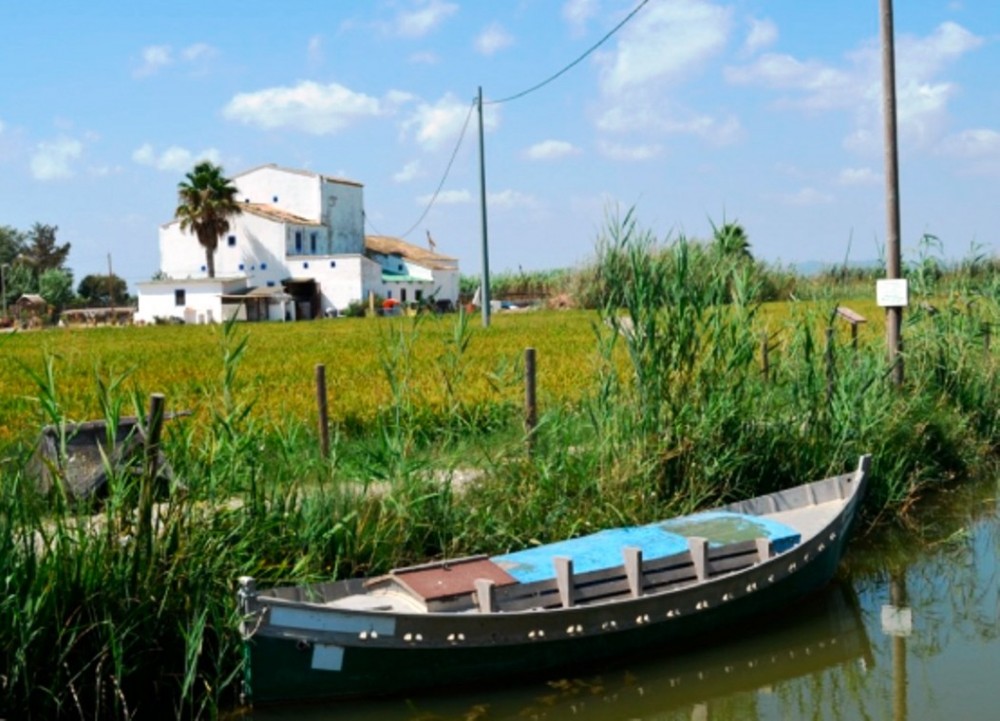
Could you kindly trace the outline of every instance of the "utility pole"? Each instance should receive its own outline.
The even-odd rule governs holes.
[[[491,307],[490,297],[488,235],[485,164],[484,133],[482,89],[480,85],[478,89],[479,152],[480,166],[480,193],[481,211],[482,245],[481,253],[482,259],[481,287],[480,298],[483,328],[488,328],[490,324]]]
[[[887,222],[887,279],[892,280],[901,279],[900,222],[897,131],[895,79],[893,10],[892,0],[880,0],[882,39],[882,61],[884,133],[885,149],[885,187]],[[886,307],[886,335],[892,382],[897,386],[902,385],[904,378],[903,358],[901,354],[902,305],[891,305]]]

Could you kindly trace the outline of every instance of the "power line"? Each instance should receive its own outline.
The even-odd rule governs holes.
[[[464,137],[474,110],[476,106],[475,99],[471,104],[460,134],[440,182],[423,212],[420,216],[407,231],[399,237],[406,238],[415,229],[421,224],[435,203],[447,179],[455,159],[463,141]]]
[[[493,105],[500,104],[519,99],[549,84],[567,72],[581,62],[607,41],[635,16],[650,0],[643,0],[615,26],[598,41],[577,58],[553,75],[539,83],[516,94],[497,100],[489,101],[484,104]]]

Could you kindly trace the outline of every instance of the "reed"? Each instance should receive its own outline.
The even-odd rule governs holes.
[[[761,277],[747,262],[719,263],[685,238],[658,240],[630,214],[608,220],[591,276],[597,312],[522,316],[478,331],[463,312],[448,319],[420,317],[373,325],[364,320],[277,331],[229,324],[213,329],[182,329],[215,356],[207,368],[186,366],[190,348],[175,359],[196,378],[183,392],[184,402],[195,401],[195,415],[168,423],[162,443],[176,479],[146,510],[139,507],[144,473],[106,462],[110,477],[105,499],[74,504],[57,481],[53,494],[39,494],[30,475],[31,444],[7,442],[0,480],[0,718],[212,718],[237,704],[242,657],[233,592],[237,576],[253,575],[264,585],[378,573],[399,565],[468,553],[494,553],[625,523],[637,523],[841,471],[865,451],[876,458],[867,518],[886,521],[910,510],[923,493],[971,473],[997,451],[1000,420],[996,352],[984,349],[984,328],[999,321],[996,277],[985,273],[941,299],[939,284],[920,289],[939,309],[909,313],[906,330],[907,387],[892,388],[877,329],[864,332],[856,352],[834,318],[837,296],[775,308],[762,304]],[[62,429],[79,408],[95,408],[112,423],[127,413],[143,416],[152,371],[140,365],[94,364],[89,401],[81,404],[81,382],[66,369],[69,357],[21,348],[21,377],[36,387],[19,413]],[[295,337],[318,343],[342,343],[354,381],[336,383],[330,457],[319,453],[312,411],[293,403],[304,391],[286,381],[286,402],[277,402],[275,370]],[[539,346],[541,411],[528,454],[520,412],[523,348]],[[761,373],[760,338],[769,337],[769,374]],[[368,394],[364,410],[349,410],[348,393]],[[375,335],[365,346],[347,331]]]

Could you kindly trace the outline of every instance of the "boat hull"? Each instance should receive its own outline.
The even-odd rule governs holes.
[[[248,639],[247,693],[254,703],[341,697],[396,694],[542,673],[647,652],[668,653],[720,634],[746,620],[784,608],[826,585],[836,572],[853,515],[853,508],[820,534],[785,555],[715,581],[667,593],[640,597],[626,601],[537,613],[491,614],[430,614],[397,621],[396,627],[376,638],[344,634],[256,634]],[[455,643],[422,644],[401,642],[401,637],[440,637],[444,623]],[[544,621],[547,632],[543,636],[530,630]]]

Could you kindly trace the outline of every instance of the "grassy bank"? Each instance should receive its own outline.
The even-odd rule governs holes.
[[[75,418],[143,414],[150,391],[164,391],[174,408],[191,408],[195,415],[167,423],[163,447],[178,483],[151,506],[136,505],[147,479],[140,473],[113,472],[105,501],[74,506],[59,490],[42,498],[29,478],[27,431],[6,438],[0,488],[0,716],[12,718],[108,718],[211,717],[236,704],[241,657],[233,597],[236,577],[251,574],[263,585],[372,573],[434,557],[501,550],[626,523],[641,522],[849,469],[863,451],[875,456],[868,518],[887,521],[905,512],[930,487],[970,475],[997,452],[1000,425],[997,354],[985,352],[984,324],[999,321],[994,279],[934,299],[939,313],[913,312],[906,317],[906,388],[891,387],[874,309],[852,300],[849,304],[870,317],[856,350],[833,310],[842,299],[763,306],[756,279],[742,262],[710,263],[683,241],[660,243],[627,218],[608,225],[593,278],[598,311],[498,316],[488,332],[466,316],[378,323],[373,319],[292,325],[132,329],[8,339],[2,349],[21,366],[3,368],[5,429]],[[538,347],[542,414],[529,455],[521,425],[522,350]],[[335,425],[330,459],[319,456],[313,410],[312,367],[327,363]],[[766,338],[768,369],[762,369],[762,339]]]

